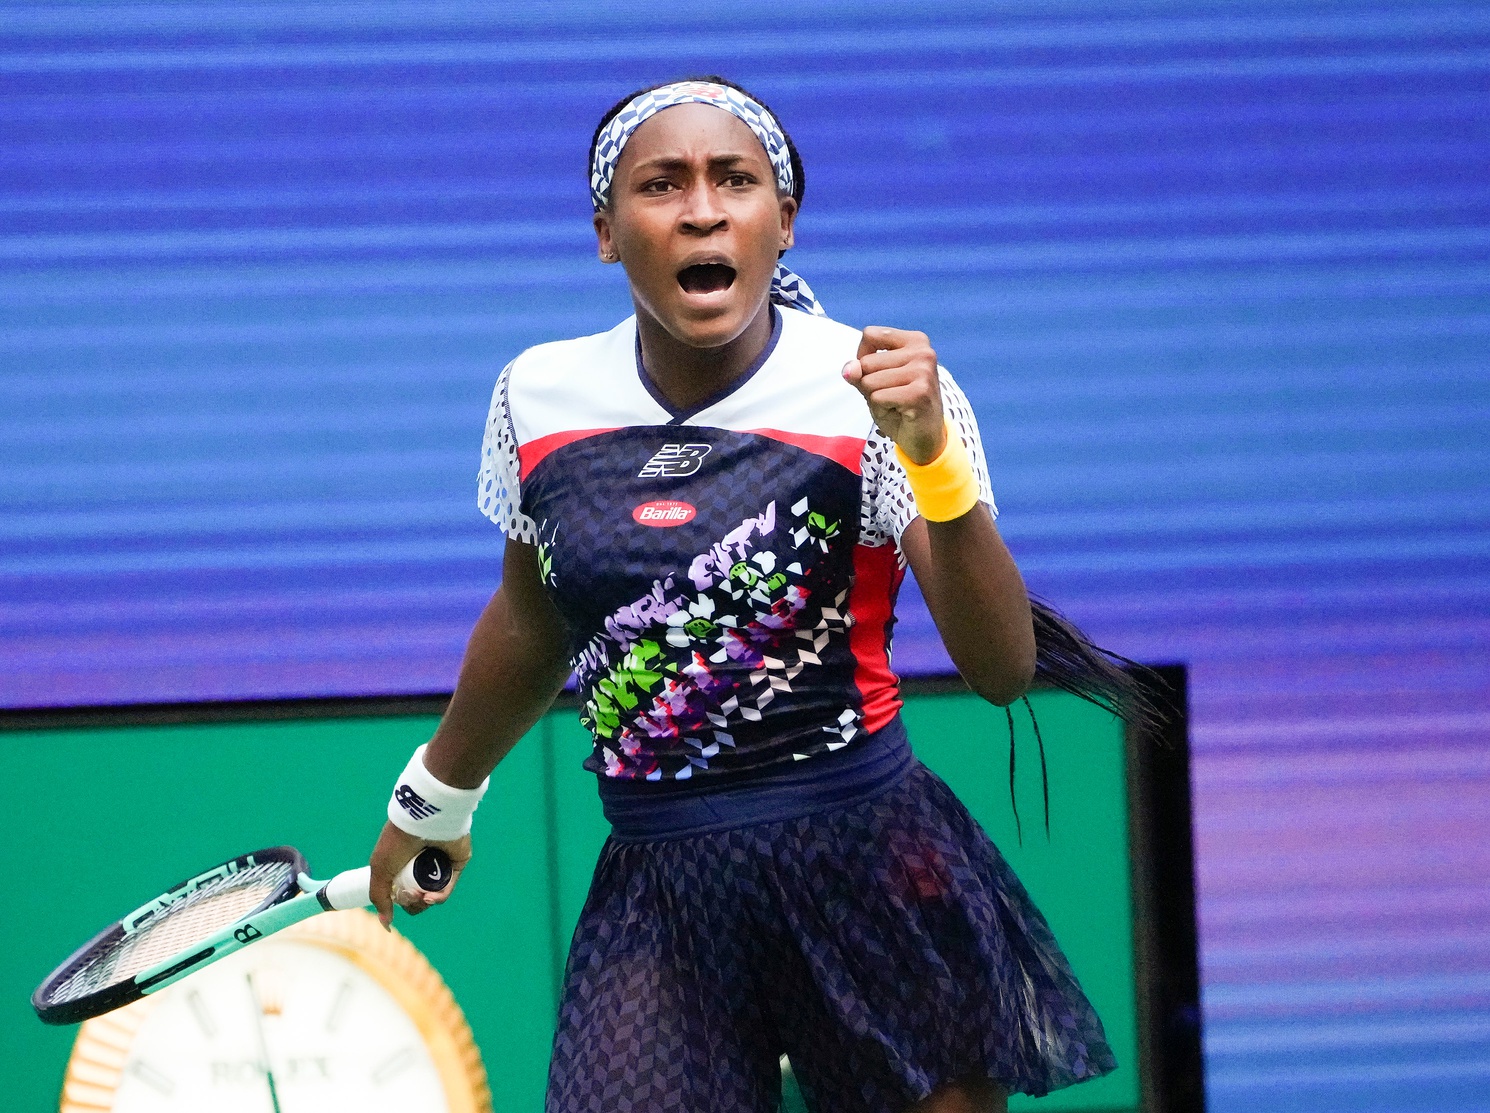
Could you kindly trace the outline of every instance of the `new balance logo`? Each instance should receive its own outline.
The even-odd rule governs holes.
[[[400,784],[394,793],[394,800],[414,819],[419,820],[426,819],[438,813],[442,809],[431,804],[423,798],[408,785]]]
[[[638,478],[671,478],[692,475],[700,469],[703,459],[711,450],[711,444],[667,444],[657,451],[638,473]]]

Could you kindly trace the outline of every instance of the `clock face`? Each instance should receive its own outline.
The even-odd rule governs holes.
[[[112,1104],[115,1113],[201,1113],[296,1113],[334,1109],[445,1113],[449,1109],[437,1066],[418,1028],[386,987],[343,954],[317,943],[275,938],[219,962],[155,995],[129,1048]]]

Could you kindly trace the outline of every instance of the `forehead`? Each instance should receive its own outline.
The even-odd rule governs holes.
[[[746,124],[728,111],[704,103],[685,103],[663,109],[636,128],[623,151],[618,168],[654,158],[683,158],[689,161],[709,159],[726,155],[738,155],[759,160],[769,171],[771,164],[764,147]]]

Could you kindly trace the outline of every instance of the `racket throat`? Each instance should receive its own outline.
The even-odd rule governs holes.
[[[319,881],[311,877],[307,873],[301,872],[296,879],[297,884],[302,893],[314,897],[324,911],[333,911],[337,910],[330,900],[327,892],[330,882]]]

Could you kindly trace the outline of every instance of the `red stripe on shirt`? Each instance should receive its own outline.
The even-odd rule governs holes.
[[[901,706],[897,677],[889,665],[889,636],[895,598],[904,573],[899,563],[896,545],[873,546],[855,545],[854,558],[854,579],[848,601],[848,609],[855,621],[849,632],[850,647],[856,661],[854,681],[861,697],[865,729],[873,733],[888,724]]]
[[[614,427],[563,431],[540,437],[519,446],[520,480],[525,481],[540,462],[554,451],[576,441],[589,437],[614,431]]]
[[[835,461],[857,475],[861,473],[861,461],[866,442],[865,438],[846,436],[825,436],[791,432],[768,428],[745,430],[748,434],[761,436],[798,447],[812,453]]]

